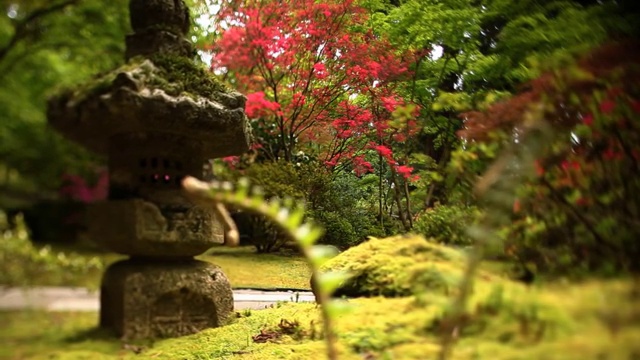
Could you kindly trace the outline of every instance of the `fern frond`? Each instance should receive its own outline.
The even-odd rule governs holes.
[[[228,182],[214,181],[207,183],[192,177],[187,177],[181,182],[189,197],[198,204],[212,209],[224,223],[228,241],[232,245],[238,245],[239,239],[237,228],[225,207],[228,206],[255,214],[264,216],[280,229],[287,236],[297,243],[308,262],[312,272],[316,299],[320,306],[327,349],[328,359],[333,360],[337,359],[336,341],[337,337],[333,329],[331,295],[340,282],[346,278],[346,274],[336,273],[320,274],[319,269],[320,265],[328,259],[327,253],[322,246],[314,246],[315,242],[323,235],[324,229],[310,221],[304,221],[305,207],[303,203],[290,198],[279,199],[275,198],[266,200],[260,187],[252,187],[246,178],[241,179],[235,184]]]

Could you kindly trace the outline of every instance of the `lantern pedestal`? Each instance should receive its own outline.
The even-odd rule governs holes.
[[[233,310],[233,295],[228,279],[218,266],[206,262],[190,259],[179,261],[175,258],[168,262],[158,259],[134,258],[111,264],[104,275],[101,290],[100,326],[112,329],[120,337],[128,339],[174,337],[191,334],[207,328],[221,326],[228,323]]]

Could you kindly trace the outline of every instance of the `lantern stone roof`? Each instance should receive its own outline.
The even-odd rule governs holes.
[[[240,93],[228,90],[206,69],[195,64],[189,58],[171,55],[156,55],[148,59],[141,57],[130,59],[128,63],[115,70],[97,77],[87,84],[65,91],[49,100],[47,115],[51,126],[69,138],[98,153],[106,154],[108,139],[115,134],[134,132],[161,132],[179,135],[205,143],[204,156],[213,158],[239,154],[248,150],[250,134],[244,108],[246,98]]]
[[[125,65],[107,73],[96,76],[89,82],[64,91],[49,99],[47,113],[48,120],[51,126],[70,139],[97,153],[106,154],[109,138],[118,134],[156,132],[178,135],[191,141],[202,142],[203,154],[198,154],[206,158],[214,158],[240,154],[248,150],[251,139],[250,131],[244,108],[246,99],[242,94],[228,89],[216,79],[215,75],[203,66],[194,62],[195,52],[192,44],[184,38],[190,27],[189,11],[183,1],[169,0],[130,0],[130,20],[134,33],[126,37]]]

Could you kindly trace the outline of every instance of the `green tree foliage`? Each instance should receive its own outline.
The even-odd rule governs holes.
[[[355,245],[365,240],[367,236],[384,236],[392,232],[378,227],[370,197],[372,189],[364,186],[360,180],[351,173],[333,174],[323,166],[315,162],[304,164],[293,164],[282,160],[277,162],[256,163],[238,171],[217,172],[217,178],[236,181],[243,176],[262,189],[267,198],[288,197],[300,200],[306,203],[306,215],[324,227],[325,231],[319,242],[345,248]],[[250,238],[250,243],[257,247],[258,252],[268,252],[277,251],[285,245],[288,239],[263,217],[259,215],[248,214],[236,217],[241,221],[240,227]]]
[[[92,75],[110,69],[123,62],[124,38],[129,31],[127,1],[122,0],[103,2],[76,0],[47,1],[43,0],[4,0],[2,4],[2,13],[0,18],[0,198],[4,206],[15,204],[15,200],[35,200],[59,188],[62,172],[91,174],[94,169],[87,165],[96,163],[96,159],[78,146],[65,140],[46,126],[46,97],[59,87],[86,81]]]
[[[408,78],[397,77],[392,80],[393,95],[383,99],[384,106],[372,107],[364,124],[374,124],[378,132],[368,137],[369,147],[356,152],[346,152],[351,162],[344,162],[336,169],[357,175],[362,183],[354,188],[371,186],[362,174],[373,170],[377,176],[376,202],[369,210],[377,214],[378,228],[385,228],[385,216],[408,232],[425,211],[438,203],[461,209],[476,201],[471,190],[473,181],[459,175],[463,172],[481,174],[511,134],[506,134],[492,142],[472,143],[462,141],[457,134],[467,128],[462,112],[487,109],[492,104],[510,97],[529,81],[540,75],[540,65],[560,61],[585,51],[611,38],[638,33],[638,18],[631,2],[558,0],[529,1],[501,0],[486,1],[468,0],[446,0],[442,1],[416,0],[402,1],[364,0],[357,3],[369,11],[368,16],[361,16],[359,25],[340,29],[348,36],[370,29],[379,40],[388,39],[396,54],[412,67]],[[270,62],[290,58],[278,56],[261,64],[238,68],[238,62],[228,61],[234,57],[242,61],[261,59],[266,52],[258,52],[255,58],[236,47],[238,27],[226,31],[223,23],[218,29],[224,51],[217,57],[227,59],[226,77],[252,91],[266,80],[281,87],[285,79],[296,72],[278,73]],[[255,10],[251,5],[262,4],[257,17],[247,17],[266,24],[281,24],[281,16],[263,17],[273,11],[273,1],[249,2],[237,8],[224,2],[229,15],[229,6],[235,18]],[[322,118],[346,126],[335,133],[341,141],[334,144],[356,144],[354,133],[361,137],[365,133],[343,120],[343,116],[335,111]],[[261,49],[281,45],[269,32],[262,30],[245,39]],[[250,102],[276,117],[282,97],[266,92],[269,101]],[[378,95],[375,85],[349,95],[353,105],[369,104],[368,98]],[[259,139],[269,138],[265,134],[278,132],[278,124],[269,127],[268,117],[264,116],[255,123]],[[313,154],[334,153],[321,136],[306,146]],[[262,141],[266,153],[280,147],[275,142]],[[349,227],[339,220],[334,227],[347,234],[352,234]],[[287,109],[295,114],[312,103],[308,102],[301,106],[291,106]],[[322,84],[327,79],[299,76]],[[315,45],[319,36],[329,36],[323,32],[314,33]],[[301,146],[294,135],[293,149]],[[320,9],[327,8],[327,4],[313,3]],[[291,153],[287,161],[297,162]],[[301,92],[285,87],[294,95]],[[341,74],[336,67],[330,75]],[[335,213],[325,217],[336,219]],[[363,49],[368,57],[370,50]]]
[[[610,37],[638,33],[638,14],[624,11],[632,5],[607,1],[602,2],[561,0],[527,1],[501,0],[487,1],[461,0],[429,1],[422,0],[395,1],[370,0],[364,2],[373,13],[372,23],[377,32],[386,36],[399,48],[422,51],[422,55],[414,64],[414,78],[405,84],[405,96],[423,107],[418,118],[422,132],[410,141],[414,144],[408,147],[409,152],[426,154],[430,159],[411,163],[419,170],[437,170],[441,174],[424,185],[428,188],[416,200],[429,208],[436,201],[444,203],[454,199],[457,190],[470,189],[469,185],[455,179],[437,181],[446,178],[452,153],[462,145],[455,133],[466,128],[458,113],[474,109],[481,109],[512,94],[524,83],[539,75],[538,64],[570,56],[595,46]]]
[[[445,242],[464,242],[457,232],[469,206],[477,202],[470,186],[504,147],[513,142],[512,128],[500,128],[481,140],[468,135],[483,125],[459,114],[470,111],[482,112],[522,91],[527,82],[540,77],[542,65],[562,68],[574,56],[610,39],[638,34],[637,7],[632,1],[546,0],[478,0],[406,1],[366,0],[347,4],[358,12],[352,14],[339,2],[308,2],[310,8],[292,11],[302,23],[305,15],[315,17],[305,31],[280,15],[276,20],[265,13],[282,14],[284,8],[272,0],[246,1],[240,5],[222,0],[225,17],[249,21],[250,28],[206,21],[209,1],[192,0],[194,34],[192,40],[204,51],[213,39],[222,39],[225,52],[214,54],[227,80],[253,93],[248,105],[258,124],[257,137],[272,137],[256,149],[258,162],[242,171],[273,195],[286,195],[307,200],[309,215],[329,225],[323,241],[345,247],[357,243],[369,235],[382,235],[420,225],[414,229],[438,237]],[[25,190],[57,189],[62,170],[77,172],[96,160],[45,127],[44,98],[57,86],[83,82],[92,75],[120,64],[128,25],[125,0],[106,3],[77,0],[39,1],[14,0],[4,2],[6,13],[0,20],[0,66],[3,85],[0,89],[0,175],[5,174],[0,190],[18,185]],[[288,140],[286,162],[260,163],[268,152],[276,155],[283,140]],[[282,130],[306,120],[314,126],[298,128],[306,136],[281,136]],[[329,19],[340,31],[342,42],[326,30],[322,21]],[[332,40],[343,49],[360,49],[324,54]],[[288,51],[255,56],[272,45]],[[275,41],[274,34],[285,30],[296,36]],[[388,58],[387,69],[397,76],[383,76],[382,58]],[[326,14],[343,14],[348,21],[346,25]],[[240,52],[246,68],[231,59]],[[251,39],[248,49],[237,47],[245,44],[240,34]],[[314,33],[310,48],[306,31]],[[514,120],[509,112],[502,112],[502,118]],[[290,71],[291,64],[301,64],[297,71]],[[329,163],[334,173],[321,169]],[[233,29],[225,39],[223,29]],[[319,51],[322,57],[305,56]],[[299,148],[312,155],[298,155]],[[313,91],[327,87],[333,92]],[[300,91],[286,86],[295,83]]]

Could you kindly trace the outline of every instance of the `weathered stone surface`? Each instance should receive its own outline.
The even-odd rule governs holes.
[[[181,189],[181,180],[188,175],[193,176],[202,172],[203,167],[201,158],[193,156],[202,152],[203,146],[202,142],[191,140],[182,136],[153,132],[143,133],[125,133],[112,136],[109,140],[109,198],[115,200],[122,199],[139,198],[166,206],[185,208],[193,206],[184,196]]]
[[[137,56],[149,56],[158,53],[180,55],[188,57],[194,57],[197,53],[193,46],[189,41],[178,35],[170,31],[154,29],[133,34],[127,36],[125,40],[126,46],[125,59],[129,60]]]
[[[47,117],[52,126],[69,138],[98,153],[107,154],[109,138],[117,134],[149,131],[177,135],[189,140],[202,143],[201,153],[192,155],[202,159],[221,157],[243,153],[249,149],[250,131],[244,110],[246,99],[242,94],[220,88],[216,89],[212,79],[210,86],[192,83],[199,80],[188,77],[180,82],[179,75],[158,67],[150,59],[141,62],[129,64],[97,79],[93,83],[74,91],[68,91],[50,99],[48,106]]]
[[[218,266],[197,260],[190,260],[182,262],[156,262],[134,258],[113,264],[107,270],[103,278],[101,293],[100,326],[114,330],[117,335],[127,339],[142,339],[172,337],[192,334],[207,328],[222,326],[229,322],[233,313],[233,297],[232,290],[227,278]]]
[[[172,29],[181,35],[187,35],[190,25],[190,21],[189,10],[183,1],[169,0],[131,0],[129,3],[131,28],[136,32],[140,32],[150,28],[168,28]]]
[[[118,253],[136,256],[161,257],[185,257],[199,255],[215,244],[224,242],[222,226],[210,211],[197,207],[191,207],[180,209],[167,209],[162,211],[153,203],[138,199],[113,200],[92,204],[87,210],[89,226],[89,236],[102,246]]]

